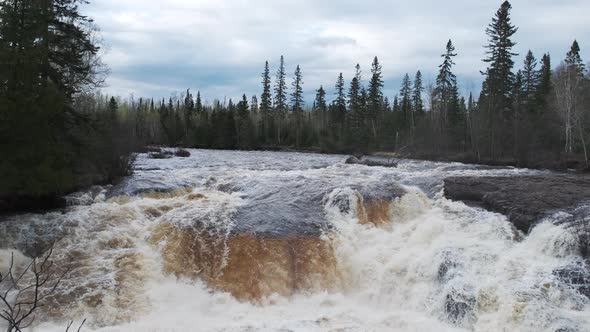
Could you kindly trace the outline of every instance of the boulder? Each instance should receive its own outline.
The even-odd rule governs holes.
[[[359,158],[354,156],[349,156],[345,161],[346,164],[359,164],[369,166],[392,167],[397,167],[399,163],[398,159],[392,159],[380,157],[367,156],[363,156]]]

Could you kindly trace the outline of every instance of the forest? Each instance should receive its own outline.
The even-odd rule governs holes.
[[[164,99],[108,96],[99,92],[109,72],[99,57],[100,46],[97,29],[92,20],[80,13],[81,0],[6,0],[0,4],[0,124],[0,208],[13,206],[24,197],[52,200],[56,196],[91,184],[112,182],[131,172],[134,154],[155,145],[195,148],[260,150],[288,150],[363,154],[389,152],[406,157],[540,168],[588,170],[589,166],[587,142],[590,138],[590,75],[582,59],[577,41],[555,62],[549,54],[535,55],[529,51],[521,65],[514,62],[517,28],[510,18],[511,4],[507,1],[500,6],[486,29],[483,81],[480,95],[461,96],[453,69],[458,53],[450,39],[442,52],[435,83],[424,84],[421,71],[404,75],[398,95],[385,97],[381,62],[375,57],[366,74],[357,63],[354,77],[348,80],[341,74],[334,78],[335,95],[328,96],[324,86],[314,87],[315,100],[304,100],[304,69],[297,65],[292,75],[287,72],[284,56],[279,59],[277,68],[272,70],[268,60],[262,65],[260,95],[244,96],[238,100],[203,102],[204,95],[187,90]]]

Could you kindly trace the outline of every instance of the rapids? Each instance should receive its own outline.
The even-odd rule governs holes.
[[[526,236],[515,229],[504,216],[443,198],[441,181],[447,176],[508,176],[544,173],[539,171],[407,160],[392,168],[345,164],[346,156],[295,153],[192,150],[189,158],[153,159],[139,154],[133,175],[114,187],[95,187],[68,196],[69,207],[62,211],[7,216],[0,218],[0,270],[6,269],[11,251],[15,253],[17,267],[55,242],[53,258],[60,269],[71,271],[39,314],[31,331],[64,331],[68,320],[88,320],[82,331],[590,331],[590,300],[558,277],[554,271],[581,263],[576,251],[576,238],[560,220],[567,210],[545,219]]]

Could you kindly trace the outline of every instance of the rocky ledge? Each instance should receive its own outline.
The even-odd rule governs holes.
[[[540,176],[494,177],[451,177],[444,180],[444,191],[447,198],[479,205],[492,211],[501,213],[507,216],[517,229],[527,233],[537,221],[549,213],[559,210],[570,209],[583,203],[590,202],[590,176],[567,174],[548,174]]]

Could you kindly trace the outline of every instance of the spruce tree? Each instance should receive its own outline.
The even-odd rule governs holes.
[[[291,96],[291,100],[293,109],[293,116],[295,123],[296,137],[296,146],[300,146],[301,142],[302,129],[303,107],[304,103],[303,98],[303,91],[302,87],[303,81],[301,70],[299,65],[297,65],[294,74],[292,85],[293,91]]]
[[[279,69],[277,70],[275,88],[274,108],[276,113],[279,118],[284,116],[287,112],[287,88],[285,79],[286,75],[284,64],[284,58],[282,55],[280,59]]]
[[[195,111],[197,114],[201,114],[203,111],[203,107],[201,98],[200,91],[197,91],[197,94],[195,104]]]
[[[236,109],[237,117],[237,122],[236,129],[237,133],[236,137],[238,148],[244,149],[251,148],[252,141],[252,128],[249,115],[249,110],[248,99],[244,93],[241,100],[237,105]]]
[[[334,101],[334,106],[332,112],[331,120],[335,126],[334,131],[340,141],[343,137],[344,124],[346,115],[346,105],[345,84],[343,74],[340,72],[336,82],[335,88],[335,92],[336,98]]]
[[[511,6],[509,2],[505,1],[498,10],[492,20],[492,22],[486,30],[489,40],[486,52],[487,56],[483,61],[490,64],[484,75],[485,75],[480,98],[480,107],[486,110],[488,124],[484,127],[489,128],[489,133],[486,138],[489,143],[489,155],[494,160],[507,147],[503,147],[506,141],[504,136],[509,133],[504,134],[499,133],[500,129],[507,126],[501,124],[500,121],[510,121],[512,117],[511,110],[512,104],[511,97],[513,93],[514,75],[512,71],[514,64],[512,57],[518,54],[512,52],[512,48],[516,45],[511,38],[517,32],[517,28],[511,24],[510,15]]]
[[[262,74],[263,82],[262,80],[263,90],[261,96],[260,106],[260,110],[262,118],[261,129],[262,133],[261,137],[265,142],[269,142],[271,137],[270,127],[271,127],[270,121],[271,121],[272,107],[271,82],[269,64],[266,60],[264,70]]]
[[[422,81],[422,75],[420,71],[417,71],[415,76],[413,89],[412,92],[412,102],[413,108],[417,116],[422,116],[424,113],[424,109],[422,97],[422,93],[424,89]]]
[[[535,97],[536,105],[538,112],[544,112],[547,106],[547,102],[552,90],[552,77],[551,60],[549,54],[544,54],[541,61],[541,67],[538,73],[539,81]]]
[[[114,119],[118,110],[119,106],[116,99],[113,97],[111,97],[109,101],[108,109],[111,116]]]
[[[284,64],[284,58],[285,57],[281,56],[279,65],[279,69],[277,70],[275,87],[274,110],[277,128],[277,134],[276,138],[278,144],[281,144],[282,128],[282,121],[287,112],[288,105],[287,104],[287,88],[285,80],[286,74]]]
[[[327,118],[327,111],[326,98],[325,100],[326,93],[322,86],[320,86],[320,87],[316,92],[316,96],[314,102],[314,111],[317,115],[317,117],[320,121],[320,128],[326,128],[328,119]]]
[[[400,106],[403,128],[413,132],[414,128],[414,122],[412,106],[412,83],[408,74],[406,73],[403,78],[401,87],[400,92],[401,101]]]
[[[443,127],[456,120],[455,114],[457,111],[458,99],[457,82],[455,74],[452,72],[452,68],[455,64],[453,59],[457,54],[451,40],[447,42],[445,53],[441,55],[443,62],[439,67],[439,72],[436,80],[435,93],[435,100],[436,108],[440,115],[441,124]]]
[[[523,98],[522,102],[526,110],[530,112],[534,112],[537,105],[535,105],[537,90],[539,83],[539,73],[537,69],[537,61],[532,52],[529,50],[525,58],[524,63],[522,74],[522,90]]]
[[[574,70],[576,74],[580,77],[584,77],[585,66],[581,58],[580,53],[580,48],[577,40],[574,40],[570,49],[566,54],[565,63],[568,69]]]
[[[383,105],[382,104],[383,96],[382,89],[384,85],[382,75],[382,68],[379,62],[377,57],[375,56],[372,64],[371,71],[371,78],[369,82],[368,98],[367,103],[367,118],[370,122],[371,130],[373,134],[373,138],[377,136],[377,125],[376,121],[380,118],[380,113],[381,115]]]
[[[360,105],[361,81],[362,79],[360,66],[358,63],[355,67],[355,75],[351,81],[351,82],[348,94],[349,112],[354,113],[360,113]]]

